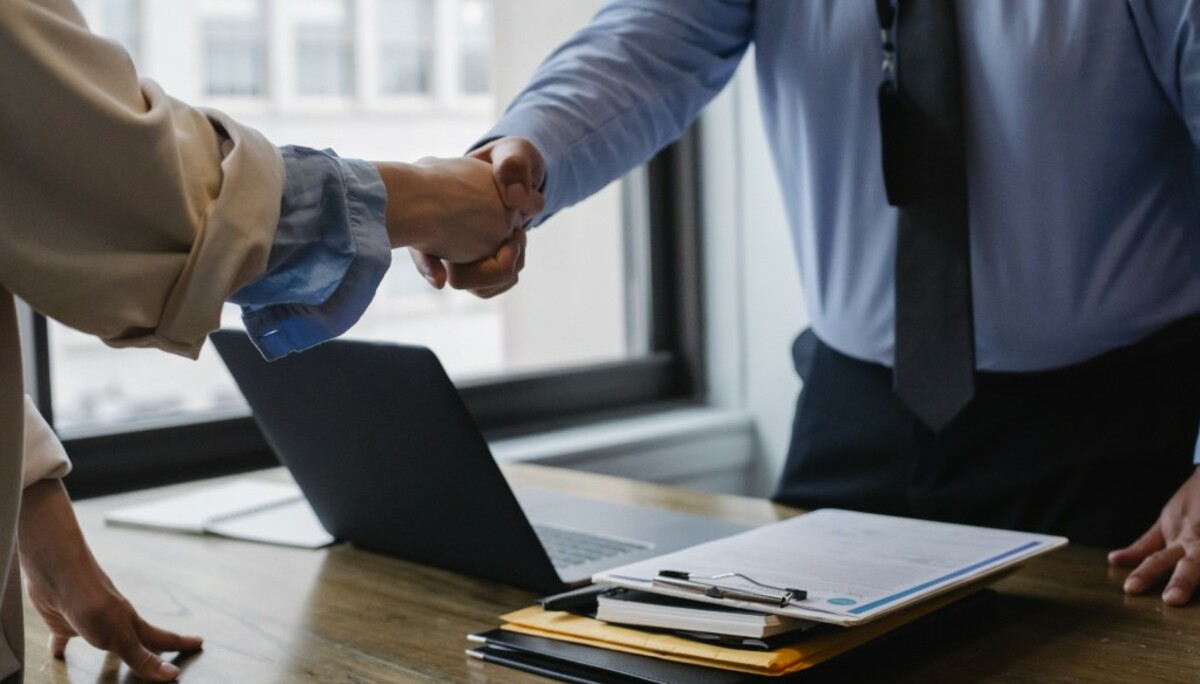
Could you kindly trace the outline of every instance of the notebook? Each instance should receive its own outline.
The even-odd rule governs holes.
[[[596,618],[610,623],[746,637],[767,637],[814,627],[820,623],[759,612],[702,603],[640,591],[620,589],[597,596]]]
[[[110,524],[194,534],[211,534],[250,541],[305,548],[319,548],[332,543],[334,539],[321,525],[299,489],[293,484],[244,478],[228,483],[215,485],[184,494],[169,496],[148,502],[117,508],[106,513],[105,520]]]

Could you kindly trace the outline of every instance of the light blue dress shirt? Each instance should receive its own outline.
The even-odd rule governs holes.
[[[1136,341],[1173,321],[1200,311],[1200,196],[1195,165],[1200,134],[1200,3],[1181,0],[973,0],[958,2],[966,114],[970,227],[978,367],[985,370],[1030,371],[1065,366]],[[620,0],[608,3],[589,26],[549,57],[488,136],[519,135],[531,139],[547,158],[547,214],[580,200],[640,163],[676,137],[730,78],[748,45],[755,44],[763,116],[791,228],[806,304],[814,329],[824,341],[850,356],[891,366],[893,351],[893,288],[896,213],[884,200],[875,94],[881,71],[880,37],[872,0]]]
[[[321,151],[299,147],[285,147],[281,148],[286,170],[286,182],[281,205],[281,215],[265,273],[235,293],[229,301],[241,305],[246,331],[267,360],[274,360],[341,335],[357,321],[368,306],[391,262],[391,251],[385,223],[386,191],[375,166],[359,160],[342,159],[330,150]]]

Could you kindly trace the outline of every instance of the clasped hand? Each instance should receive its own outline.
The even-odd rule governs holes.
[[[459,272],[492,280],[514,280],[522,265],[525,240],[524,226],[541,208],[541,194],[529,188],[516,206],[510,206],[494,178],[492,164],[481,158],[424,159],[414,164],[376,163],[388,193],[387,227],[393,248],[408,247],[426,263],[435,265],[420,270],[435,288],[445,284],[447,269],[453,269],[454,287],[464,287],[458,278]]]
[[[475,260],[461,261],[448,258],[444,253],[410,244],[410,254],[417,268],[431,285],[439,289],[447,284],[456,289],[468,290],[481,298],[490,298],[505,292],[516,285],[525,262],[526,248],[526,233],[523,227],[544,210],[544,197],[540,191],[545,179],[544,160],[535,146],[523,138],[503,137],[474,150],[467,160],[484,168],[493,187],[503,202],[503,207],[513,227],[511,235],[496,249]]]

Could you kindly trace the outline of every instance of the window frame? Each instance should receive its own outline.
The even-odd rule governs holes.
[[[509,374],[492,380],[460,382],[459,387],[465,403],[486,438],[509,437],[703,403],[705,396],[702,301],[699,132],[696,123],[676,142],[663,150],[645,166],[647,254],[641,259],[648,285],[648,353],[632,359],[531,373]],[[65,482],[75,498],[83,498],[271,467],[279,464],[250,416],[70,439],[63,442],[75,468]],[[34,384],[40,410],[53,426],[51,367],[46,319],[36,314],[32,331]]]

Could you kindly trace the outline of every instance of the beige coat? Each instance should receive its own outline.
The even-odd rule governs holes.
[[[22,481],[62,475],[67,464],[48,429],[25,408],[13,294],[47,316],[97,336],[113,346],[157,347],[194,358],[208,333],[219,325],[219,310],[226,297],[265,269],[283,192],[284,168],[278,150],[259,134],[215,112],[195,109],[170,98],[154,82],[138,80],[130,60],[116,44],[90,34],[71,0],[0,0],[0,680],[19,669],[23,643],[21,598],[14,544]],[[24,443],[30,446],[28,472],[22,476]]]

